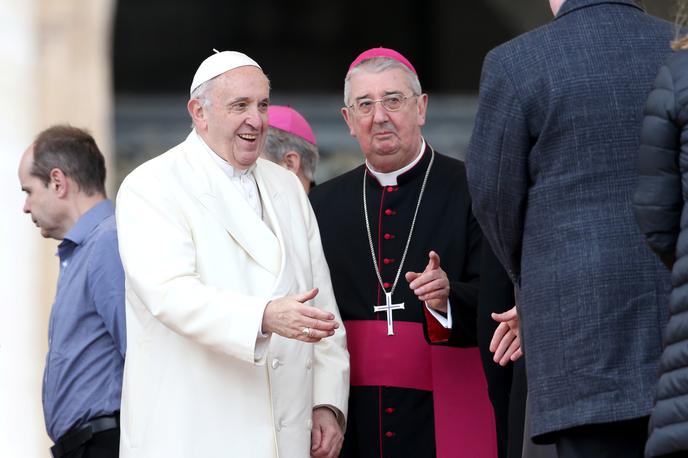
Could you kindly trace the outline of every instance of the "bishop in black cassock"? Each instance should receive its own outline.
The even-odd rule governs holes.
[[[349,98],[344,116],[367,158],[367,163],[312,190],[310,196],[315,211],[339,309],[344,322],[351,359],[351,388],[343,457],[496,457],[493,416],[477,349],[468,347],[476,345],[476,312],[480,271],[481,231],[472,214],[463,163],[436,152],[420,135],[428,97],[405,80],[416,72],[404,56],[383,47],[364,52],[352,65],[347,78]],[[446,316],[427,307],[424,294],[417,294],[408,286],[417,275],[439,266],[445,275],[449,307]],[[443,284],[440,276],[427,287]],[[387,311],[386,293],[393,292]],[[379,165],[393,165],[380,173]],[[394,163],[396,153],[402,160]]]

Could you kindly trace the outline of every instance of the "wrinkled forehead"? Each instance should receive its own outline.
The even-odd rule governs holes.
[[[270,87],[269,81],[267,77],[260,68],[249,66],[243,66],[226,72],[218,76],[212,80],[211,91],[239,97],[263,98],[269,97]]]
[[[407,75],[404,71],[398,68],[391,68],[376,72],[367,70],[363,68],[359,68],[356,72],[352,73],[349,80],[350,88],[350,97],[354,99],[364,97],[381,97],[388,94],[397,93],[407,94],[411,89],[411,84]]]

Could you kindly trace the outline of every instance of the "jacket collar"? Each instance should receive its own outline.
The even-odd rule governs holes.
[[[559,19],[567,14],[580,9],[601,4],[617,4],[632,7],[641,11],[645,11],[635,1],[631,0],[566,0],[562,5],[555,19]]]
[[[282,259],[279,238],[281,232],[277,220],[274,216],[274,199],[279,198],[279,192],[269,186],[263,176],[261,159],[259,159],[253,172],[257,182],[263,205],[275,230],[274,234],[264,221],[259,217],[210,155],[215,154],[208,150],[193,130],[184,143],[185,164],[194,175],[193,184],[189,190],[256,262],[275,275],[279,275]],[[188,170],[179,172],[188,174]]]

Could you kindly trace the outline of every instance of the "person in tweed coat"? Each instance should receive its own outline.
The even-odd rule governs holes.
[[[646,246],[634,220],[631,199],[636,180],[636,162],[643,105],[657,71],[669,52],[673,25],[650,16],[633,0],[550,0],[555,17],[552,22],[493,49],[485,59],[481,81],[479,108],[467,157],[467,172],[474,213],[491,245],[516,286],[531,405],[531,435],[536,442],[555,442],[560,457],[625,457],[642,456],[657,377],[669,284],[667,271]]]

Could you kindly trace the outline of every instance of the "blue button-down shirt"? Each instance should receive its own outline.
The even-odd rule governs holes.
[[[55,301],[52,307],[49,326],[49,346],[43,383],[43,408],[48,435],[55,441],[72,428],[80,426],[92,418],[111,414],[120,409],[123,368],[126,345],[125,322],[124,275],[119,255],[113,203],[106,199],[87,211],[68,232],[58,247],[60,270]]]

